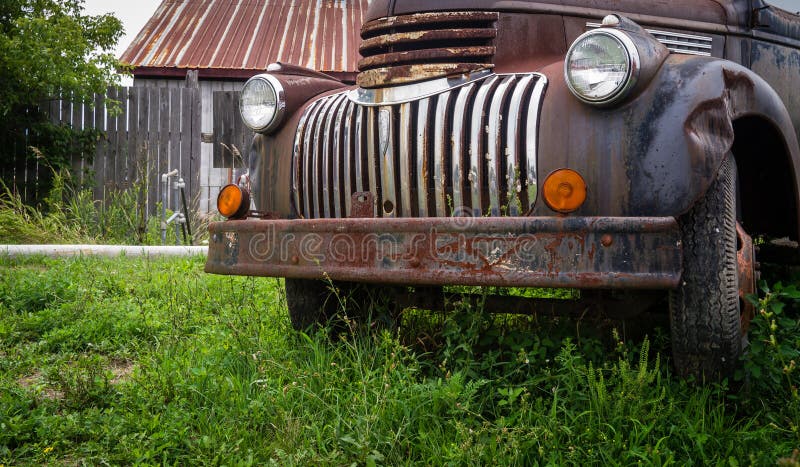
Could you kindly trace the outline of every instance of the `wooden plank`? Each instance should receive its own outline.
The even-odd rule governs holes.
[[[192,206],[190,210],[196,213],[199,200],[200,182],[201,152],[201,122],[202,106],[200,90],[194,87],[190,92],[189,97],[191,102],[189,115],[191,124],[191,130],[189,140],[191,144],[190,154],[189,177],[185,178],[191,186],[190,198]]]
[[[94,163],[94,152],[90,153],[82,148],[81,153],[81,183],[85,186],[94,182],[94,177],[91,173],[92,164]],[[83,109],[83,122],[80,127],[85,131],[94,128],[94,108],[92,108],[92,104],[88,102],[84,102],[82,105]]]
[[[61,122],[60,110],[61,102],[60,100],[55,99],[50,101],[49,101],[48,117],[50,122],[57,125]]]
[[[73,178],[82,184],[84,179],[83,166],[83,155],[75,145],[70,155]],[[71,110],[72,109],[71,121],[73,130],[80,131],[83,129],[82,120],[82,103],[78,102],[72,102]]]
[[[181,169],[184,173],[184,178],[187,184],[186,189],[187,197],[191,200],[193,195],[192,176],[192,167],[191,163],[192,155],[192,139],[193,135],[192,130],[192,94],[194,91],[190,88],[183,88],[179,90],[181,102],[181,120],[180,125],[181,129],[180,138],[180,145]]]
[[[169,121],[169,170],[178,169],[181,176],[184,176],[184,170],[181,165],[180,135],[181,127],[181,98],[180,89],[174,88],[169,89],[169,102],[170,106]]]
[[[109,136],[111,140],[112,149],[109,155],[109,161],[106,166],[106,184],[105,191],[108,192],[109,188],[114,190],[118,189],[119,176],[126,173],[126,164],[128,153],[128,128],[127,130],[129,109],[128,88],[123,87],[119,88],[109,88],[108,93],[109,98],[118,101],[119,112],[115,115],[108,116]]]
[[[145,207],[145,218],[147,218],[149,213],[147,206],[149,199],[149,193],[151,178],[152,167],[150,165],[150,157],[147,137],[148,127],[148,88],[139,88],[137,95],[137,106],[138,112],[137,119],[138,123],[137,128],[137,133],[134,135],[136,151],[134,157],[134,165],[136,172],[136,178],[142,185],[142,192],[141,205]]]
[[[134,127],[138,130],[138,97],[131,94],[132,88],[128,87],[121,91],[120,101],[125,103],[125,113],[119,116],[117,124],[118,132],[122,141],[119,147],[119,155],[115,164],[115,178],[116,182],[115,189],[122,189],[133,184],[136,175],[135,164],[135,136]]]
[[[148,102],[147,106],[148,128],[147,138],[149,177],[148,192],[148,211],[150,215],[154,215],[158,214],[157,205],[161,200],[160,194],[161,188],[160,179],[159,146],[158,138],[159,116],[159,92],[158,88],[148,88]]]
[[[105,96],[96,93],[94,101],[93,118],[94,128],[103,132],[98,139],[96,145],[93,165],[94,177],[93,196],[95,200],[104,200],[104,186],[105,166],[108,149],[108,142],[105,121]]]
[[[240,103],[240,91],[231,91],[232,99],[232,105],[231,112],[233,121],[234,135],[233,141],[239,154],[239,158],[236,162],[235,167],[239,168],[241,172],[249,166],[249,150],[253,134],[251,130],[246,126],[241,118],[239,105]]]
[[[72,106],[68,96],[63,96],[60,102],[60,125],[65,126],[73,127],[72,118],[73,120],[72,110]],[[69,168],[72,172],[71,160],[69,162]]]
[[[236,143],[234,140],[234,131],[232,114],[232,96],[230,91],[217,91],[212,93],[213,111],[213,167],[233,167],[233,159],[232,146]]]
[[[140,123],[139,114],[139,105],[141,88],[132,87],[128,89],[128,104],[129,108],[128,115],[128,121],[127,142],[128,149],[125,161],[125,175],[117,182],[127,182],[130,186],[137,180],[139,163],[139,150],[137,146],[140,131],[139,128]],[[125,185],[117,184],[121,188],[128,188]]]
[[[159,160],[157,185],[159,189],[158,200],[163,199],[163,187],[160,181],[160,175],[169,172],[169,134],[170,110],[169,89],[161,87],[157,88],[159,97],[158,134],[157,133]]]
[[[23,199],[30,204],[34,204],[38,201],[39,193],[37,163],[37,159],[29,148],[35,143],[30,140],[30,135],[26,132],[21,135],[20,154],[24,162],[25,186],[25,196]]]
[[[25,177],[25,169],[26,163],[24,153],[20,151],[24,146],[24,140],[22,140],[18,137],[13,139],[12,146],[13,174],[11,190],[19,194],[25,201],[27,198],[27,189]]]
[[[25,194],[23,198],[26,203],[34,204],[37,196],[37,158],[34,153],[30,150],[30,146],[35,146],[36,142],[32,141],[29,132],[20,132],[18,152],[22,158],[21,166],[23,167]]]
[[[131,145],[131,127],[132,115],[136,113],[136,109],[132,107],[131,94],[131,88],[127,87],[118,90],[117,97],[123,107],[121,114],[117,115],[117,153],[114,162],[116,169],[114,179],[116,182],[114,188],[118,190],[124,188],[126,182],[130,187],[133,182],[131,177],[134,172],[130,167],[133,154],[130,150]]]
[[[60,102],[60,111],[61,115],[60,122],[61,124],[66,125],[72,126],[72,121],[71,102],[67,99],[62,99]]]

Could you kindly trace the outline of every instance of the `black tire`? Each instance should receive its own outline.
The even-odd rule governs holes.
[[[287,306],[292,327],[299,331],[305,331],[315,326],[324,326],[335,315],[339,305],[336,295],[332,293],[330,285],[320,280],[299,279],[285,278],[285,289]]]
[[[679,219],[684,257],[683,274],[679,288],[669,293],[671,333],[674,367],[681,378],[693,377],[699,380],[719,380],[733,375],[738,366],[743,344],[738,286],[736,216],[736,167],[732,156],[728,155],[721,165],[716,180],[712,183],[704,197],[686,214]]]
[[[344,282],[327,282],[316,280],[285,278],[286,301],[293,329],[304,331],[315,326],[324,326],[332,324],[337,331],[348,327],[352,329],[354,325],[364,325],[378,329],[394,329],[397,311],[392,302],[393,288],[385,286]]]

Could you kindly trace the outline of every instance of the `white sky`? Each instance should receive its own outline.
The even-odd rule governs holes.
[[[123,53],[156,10],[160,4],[162,0],[84,0],[84,10],[86,14],[95,15],[109,13],[113,13],[116,17],[120,19],[124,27],[124,36],[120,39],[114,52],[117,59]],[[122,85],[131,85],[131,80],[123,81]]]

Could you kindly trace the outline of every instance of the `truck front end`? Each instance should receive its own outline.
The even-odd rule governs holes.
[[[652,291],[670,291],[674,302],[684,300],[687,276],[685,265],[686,217],[717,183],[731,145],[719,112],[702,106],[712,97],[725,94],[724,75],[708,76],[722,36],[643,28],[623,15],[582,8],[561,12],[547,5],[535,11],[451,10],[379,15],[362,26],[358,83],[351,87],[316,72],[277,63],[245,84],[241,106],[243,119],[256,131],[248,173],[221,191],[217,207],[228,220],[211,224],[207,273],[286,277],[287,299],[293,324],[300,329],[326,316],[325,283],[400,285],[422,289],[450,285],[521,287],[562,287],[652,295]],[[711,336],[675,349],[686,374],[728,374],[733,367],[726,361],[740,353],[741,326],[724,338],[729,349],[710,349]],[[723,252],[719,264],[737,277],[732,290],[735,295],[749,280],[738,278],[753,267],[730,265],[730,252]],[[750,238],[723,225],[722,244],[733,240],[735,257]],[[671,308],[675,320],[693,306],[675,303]],[[726,309],[734,306],[737,321],[742,312],[737,294]]]

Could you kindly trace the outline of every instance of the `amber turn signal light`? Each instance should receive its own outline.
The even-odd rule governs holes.
[[[584,202],[586,198],[586,185],[584,180],[578,172],[570,169],[558,169],[550,174],[545,180],[543,190],[543,196],[546,203],[552,210],[563,213],[568,213],[577,210]]]
[[[228,184],[222,188],[217,199],[217,209],[222,216],[232,219],[237,219],[245,217],[249,209],[250,201],[250,197],[248,192],[237,185],[233,184]]]

